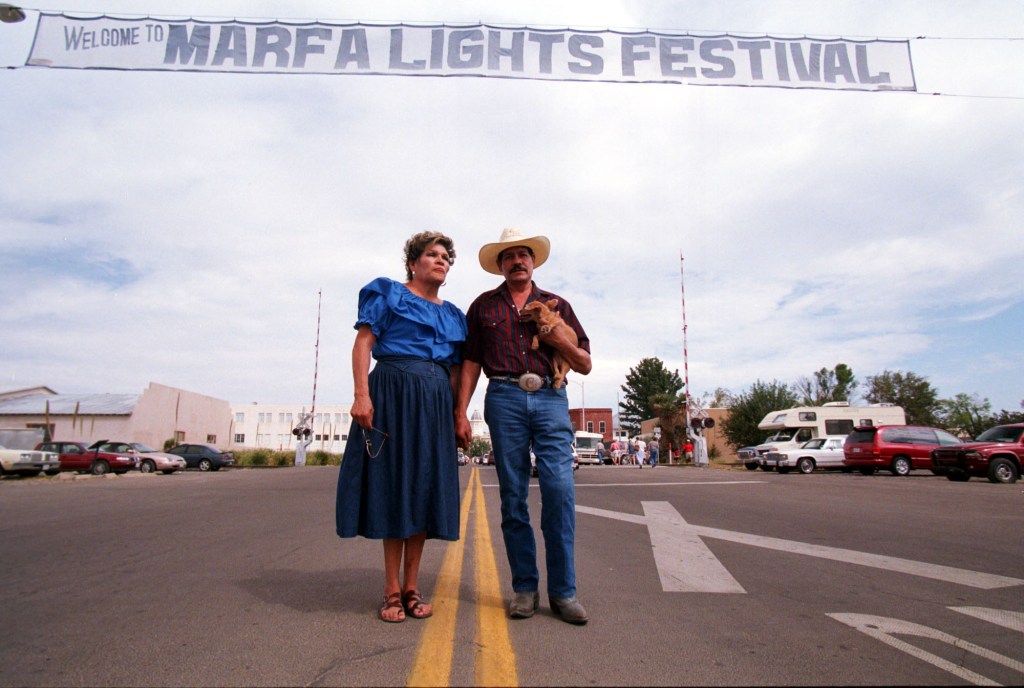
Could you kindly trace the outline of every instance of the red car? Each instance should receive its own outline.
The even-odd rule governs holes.
[[[968,481],[971,476],[986,477],[993,483],[1014,483],[1020,477],[1024,458],[1024,424],[1013,424],[993,427],[979,435],[975,441],[956,445],[936,448],[932,452],[932,457],[938,469],[945,471],[948,479],[952,481]]]
[[[137,467],[138,461],[137,457],[128,453],[108,451],[104,445],[107,440],[102,440],[90,446],[83,442],[73,441],[54,441],[41,443],[36,446],[36,450],[56,452],[60,457],[60,467],[62,471],[90,472],[95,475],[103,475],[107,473],[123,474]]]
[[[960,440],[950,433],[943,430],[929,427],[900,425],[861,426],[852,431],[847,437],[843,447],[844,454],[843,463],[845,467],[855,469],[868,476],[879,470],[887,470],[898,476],[907,476],[912,469],[928,469],[936,472],[935,465],[932,460],[932,450],[940,446],[960,444]]]

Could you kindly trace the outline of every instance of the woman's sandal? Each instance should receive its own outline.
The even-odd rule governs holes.
[[[406,615],[416,619],[425,619],[432,616],[432,611],[425,611],[423,598],[418,591],[412,590],[402,593],[401,597]]]
[[[402,602],[403,596],[397,592],[385,596],[381,607],[378,612],[378,615],[381,620],[388,623],[400,623],[404,621],[406,617]],[[385,612],[390,609],[398,609],[402,614],[394,618],[389,618],[385,616]]]

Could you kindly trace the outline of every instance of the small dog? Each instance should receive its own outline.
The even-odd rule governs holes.
[[[569,337],[573,343],[578,345],[578,337],[574,330],[566,324],[559,314],[554,310],[558,303],[557,299],[552,299],[546,302],[534,301],[529,303],[521,310],[520,315],[523,321],[537,323],[538,334],[533,337],[531,347],[534,351],[539,348],[539,343],[559,327],[565,328]],[[558,351],[554,350],[552,357],[554,372],[551,386],[556,389],[562,387],[566,376],[570,369],[569,364]]]

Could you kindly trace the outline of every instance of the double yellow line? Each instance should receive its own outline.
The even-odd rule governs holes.
[[[450,679],[460,587],[470,511],[475,513],[472,542],[476,567],[475,588],[476,628],[475,645],[475,684],[490,686],[518,686],[515,657],[508,634],[508,625],[485,505],[484,495],[478,469],[473,467],[463,498],[460,519],[461,539],[449,545],[438,577],[433,597],[434,615],[427,620],[417,648],[415,660],[407,682],[407,686],[449,686]]]

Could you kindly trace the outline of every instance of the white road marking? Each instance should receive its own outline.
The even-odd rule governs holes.
[[[668,502],[642,502],[655,560],[663,589],[668,592],[744,593],[746,592],[702,540]]]
[[[994,681],[892,636],[896,634],[914,636],[932,639],[951,645],[961,651],[970,652],[986,659],[1003,665],[1018,672],[1024,673],[1024,663],[997,653],[944,632],[911,622],[873,615],[834,613],[828,616],[882,642],[955,675],[976,685],[1001,685]]]
[[[627,487],[695,486],[704,485],[726,486],[735,485],[763,484],[766,481],[750,480],[743,481],[702,481],[680,482],[664,482],[608,483],[597,484],[575,483],[575,489],[586,488]]]
[[[656,528],[671,532],[671,539],[661,540],[670,544],[673,539],[686,543],[695,536],[717,539],[769,549],[882,569],[982,589],[993,589],[1024,584],[1024,579],[990,574],[894,557],[737,532],[688,524],[668,502],[642,502],[646,513],[649,505],[664,505],[657,508],[661,522]],[[651,530],[649,517],[620,513],[578,505],[575,511],[645,525]],[[693,563],[681,556],[675,556],[665,561],[677,561],[667,574],[670,578],[679,575],[676,566],[680,565],[687,569],[693,567],[699,571],[705,565],[698,557]],[[668,513],[672,514],[670,522],[664,520]]]
[[[1005,610],[992,609],[980,607],[949,607],[949,609],[992,623],[1017,632],[1018,633],[1024,634],[1024,613]]]

